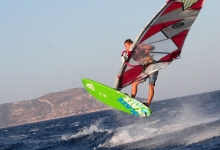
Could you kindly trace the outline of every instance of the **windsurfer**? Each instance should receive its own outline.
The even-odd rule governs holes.
[[[134,42],[130,39],[126,39],[128,40],[125,40],[124,44],[125,50],[128,56],[130,53],[130,51],[129,50],[133,43]]]
[[[154,89],[155,83],[157,79],[158,73],[158,71],[157,71],[147,76],[146,77],[136,81],[132,83],[131,96],[133,98],[137,97],[136,96],[137,91],[137,87],[139,83],[143,83],[144,82],[149,78],[149,89],[148,98],[146,102],[144,102],[142,103],[149,107],[153,98],[154,94]],[[140,53],[144,52],[145,60],[147,61],[145,61],[140,64],[144,63],[144,64],[153,62],[154,61],[151,55],[150,56],[150,51],[156,48],[150,45],[140,45],[136,48],[135,53],[135,58],[131,57],[134,59],[136,58],[138,62],[141,63],[138,60],[140,60],[140,56],[139,58]],[[131,46],[132,46],[133,42],[131,39],[127,39],[124,43],[125,51],[129,52],[128,51]],[[143,55],[142,56],[143,58]]]

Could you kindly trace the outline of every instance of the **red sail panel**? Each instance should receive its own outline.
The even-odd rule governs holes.
[[[185,39],[189,31],[187,31],[189,30],[185,31],[173,37],[172,40],[177,46],[180,50],[182,49]]]
[[[122,74],[121,79],[121,86],[129,84],[128,85],[134,80],[132,79],[134,79],[138,77],[142,72],[143,71],[142,66],[136,66],[138,67],[134,67],[129,70],[128,70]]]
[[[175,20],[167,22],[166,22],[155,25],[153,25],[148,29],[150,30],[147,30],[141,39],[139,43],[141,43],[153,35],[157,33],[163,29],[173,24],[176,24],[174,23],[181,21],[179,20]]]
[[[182,3],[176,2],[171,3],[168,7],[168,8],[161,14],[164,15],[172,11],[176,10],[180,8],[182,8]]]

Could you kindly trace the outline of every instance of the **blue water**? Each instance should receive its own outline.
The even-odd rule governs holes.
[[[79,150],[95,149],[99,150],[106,149],[144,149],[167,150],[173,149],[176,150],[188,149],[186,150],[215,149],[220,149],[220,91],[206,93],[192,96],[153,102],[151,107],[153,110],[153,114],[147,118],[141,118],[123,113],[115,110],[104,111],[65,118],[18,126],[0,129],[0,150],[29,150],[33,149],[60,150],[70,149]]]

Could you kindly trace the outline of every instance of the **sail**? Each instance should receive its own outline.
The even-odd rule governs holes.
[[[119,90],[129,85],[135,81],[143,78],[149,75],[154,72],[159,70],[165,67],[180,56],[183,46],[185,40],[187,36],[192,25],[196,19],[202,7],[205,0],[168,0],[164,6],[161,9],[146,26],[141,32],[136,39],[132,46],[130,47],[127,58],[123,63],[121,67],[115,82],[114,88]]]

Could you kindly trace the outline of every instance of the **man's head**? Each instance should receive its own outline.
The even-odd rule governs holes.
[[[133,43],[134,42],[130,39],[126,39],[128,40],[125,40],[124,45],[126,51],[128,51],[131,46]]]

